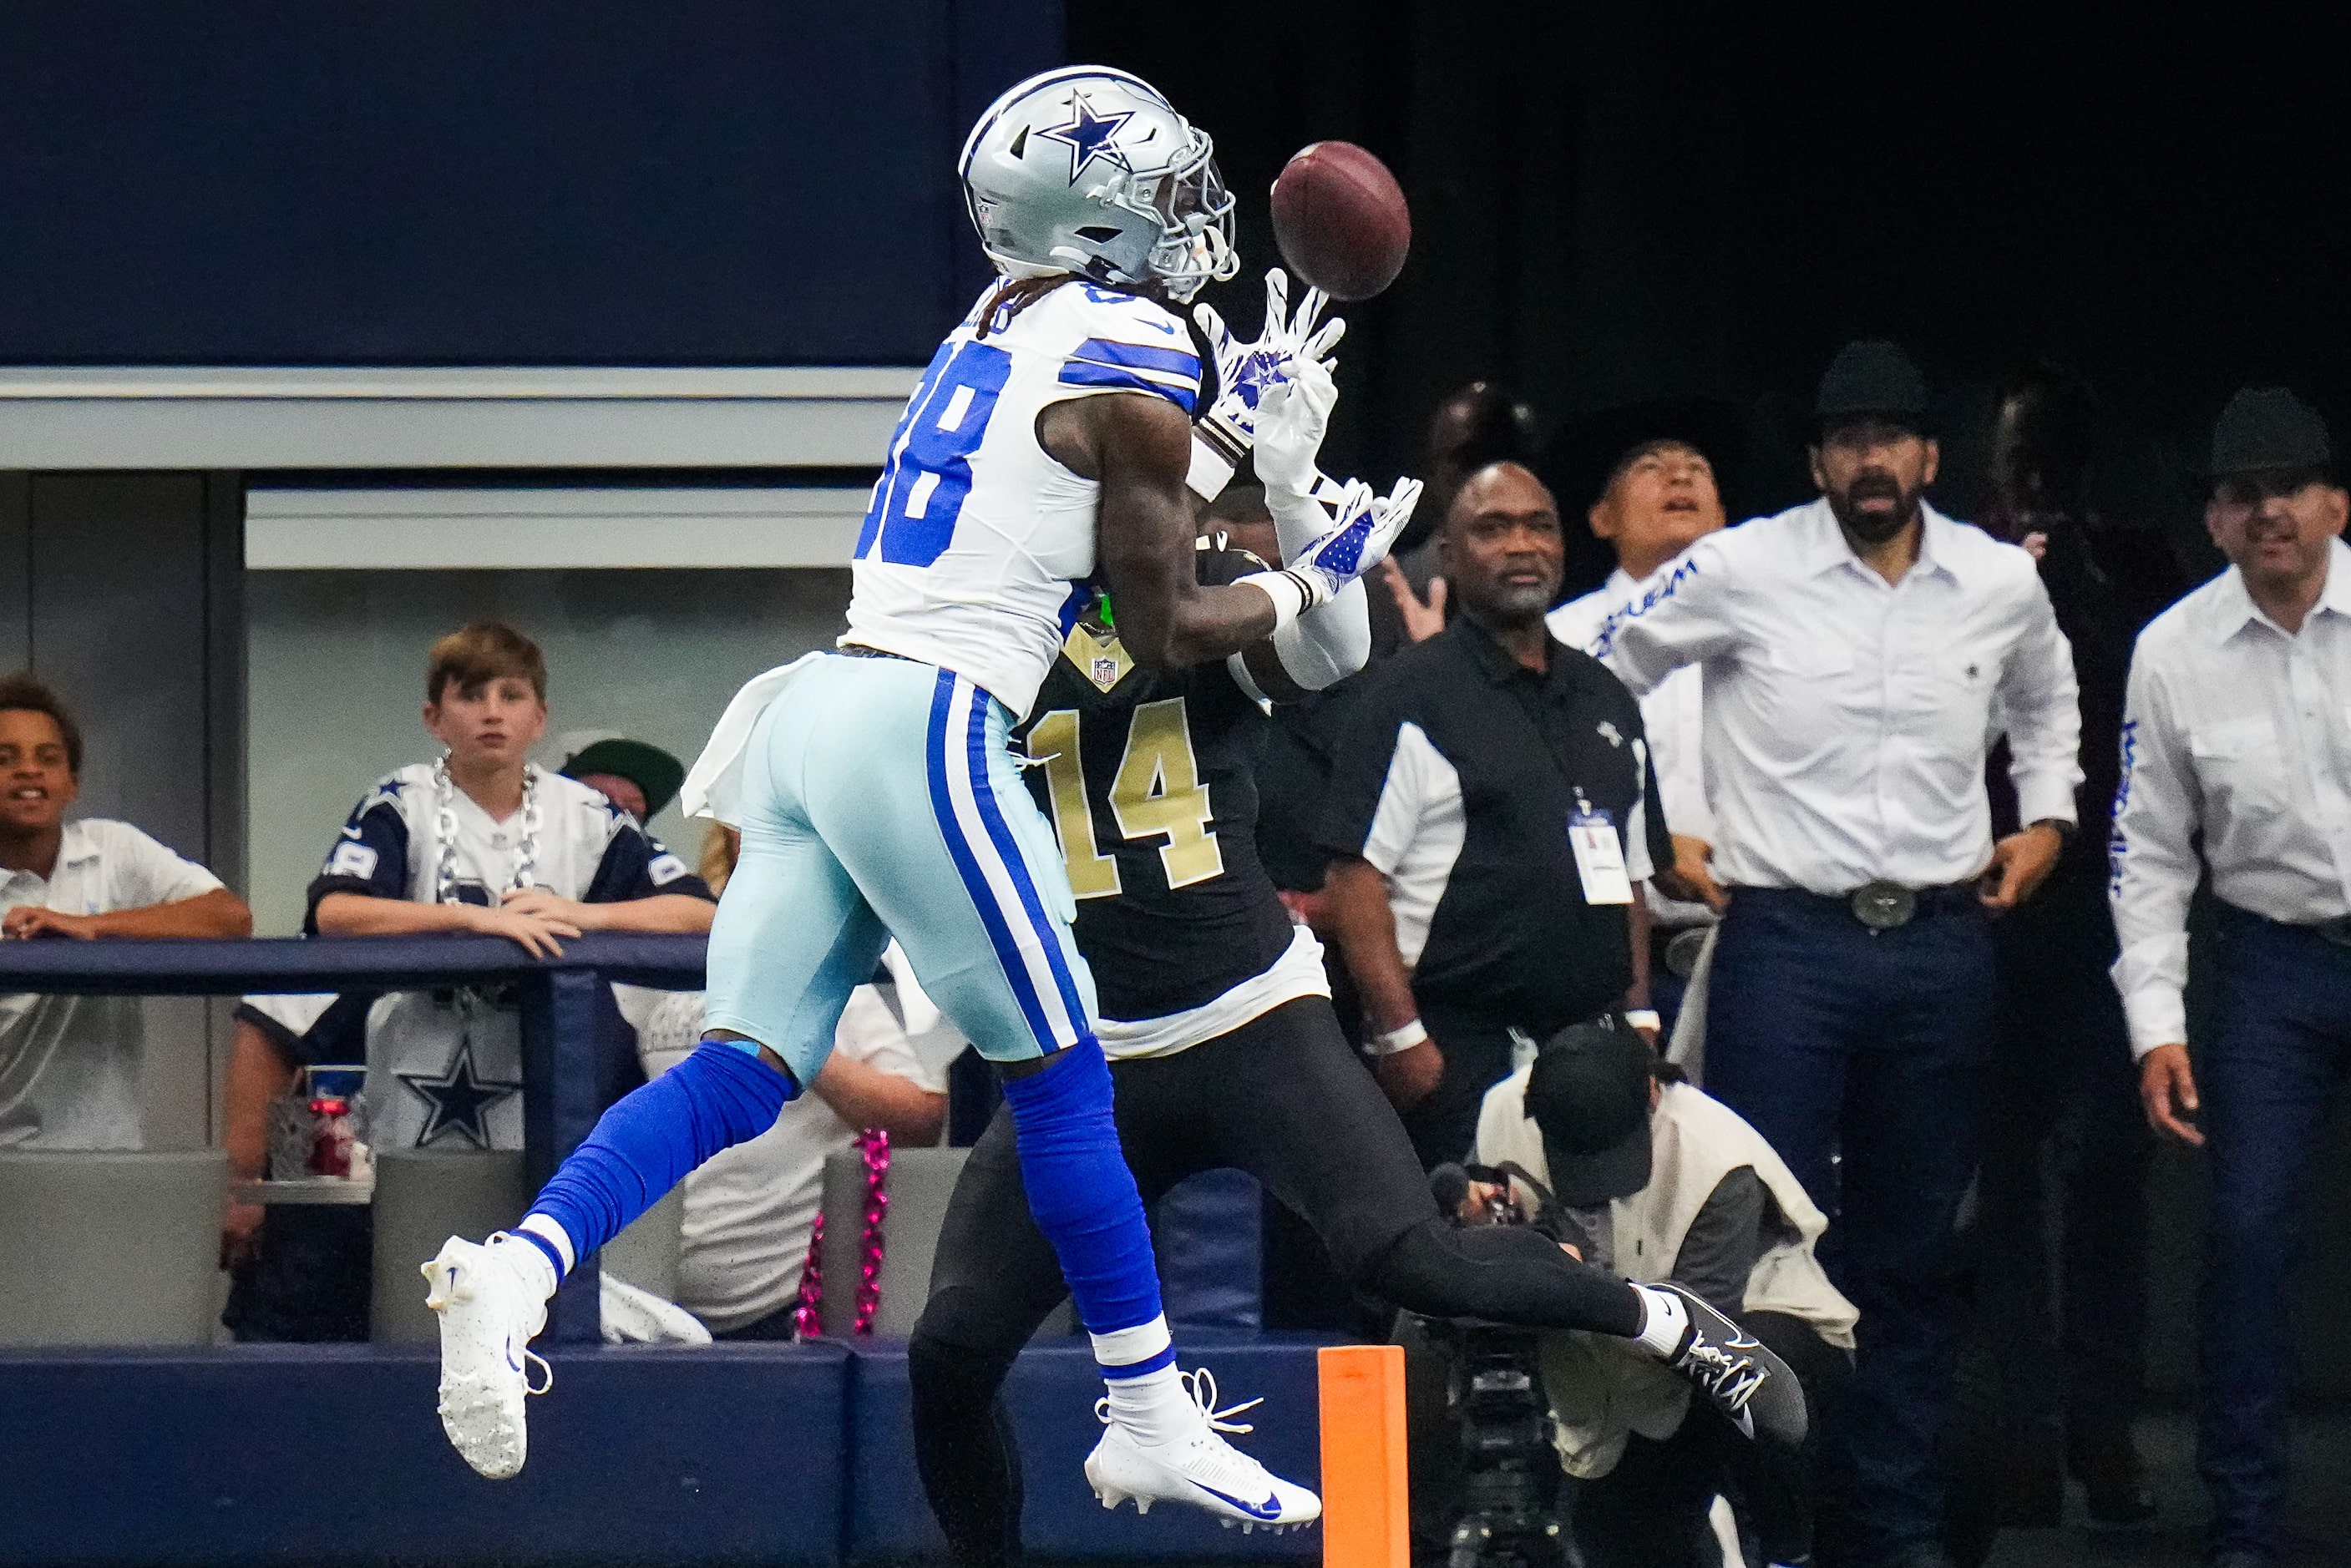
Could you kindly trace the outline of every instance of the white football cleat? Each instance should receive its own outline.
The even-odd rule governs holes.
[[[1319,1520],[1322,1506],[1316,1493],[1275,1477],[1254,1459],[1228,1443],[1218,1433],[1252,1431],[1252,1427],[1227,1419],[1263,1402],[1256,1399],[1221,1411],[1215,1409],[1216,1384],[1210,1372],[1201,1369],[1181,1374],[1197,1407],[1198,1421],[1195,1429],[1175,1441],[1145,1445],[1109,1417],[1107,1398],[1098,1403],[1097,1413],[1107,1429],[1083,1466],[1086,1479],[1107,1510],[1131,1501],[1143,1514],[1156,1501],[1173,1501],[1201,1508],[1228,1526],[1238,1522],[1246,1532],[1263,1525],[1278,1531]]]
[[[429,1286],[427,1304],[440,1315],[442,1359],[438,1410],[446,1437],[469,1466],[486,1479],[509,1479],[523,1468],[527,1451],[525,1397],[551,1386],[551,1368],[526,1346],[546,1324],[546,1303],[536,1284],[496,1242],[510,1239],[498,1232],[482,1245],[452,1236],[435,1258],[421,1267]],[[534,1388],[526,1369],[536,1364],[544,1379]]]

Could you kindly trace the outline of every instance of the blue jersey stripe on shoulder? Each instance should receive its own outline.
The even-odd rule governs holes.
[[[1179,387],[1149,379],[1137,371],[1073,360],[1065,365],[1058,379],[1067,385],[1142,391],[1162,395],[1173,401],[1188,415],[1194,412],[1196,400],[1196,387]]]
[[[1072,358],[1117,367],[1155,370],[1198,379],[1201,368],[1197,356],[1189,350],[1137,344],[1097,337],[1087,340],[1074,352]]]

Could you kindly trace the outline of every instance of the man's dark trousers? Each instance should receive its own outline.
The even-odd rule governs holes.
[[[2154,1140],[2142,1111],[2120,999],[2109,973],[2116,950],[2102,864],[2065,865],[2022,907],[1994,923],[2000,977],[1999,1021],[1980,1204],[1985,1255],[1998,1260],[1977,1282],[1985,1330],[2002,1370],[2003,1403],[2024,1463],[2055,1463],[2057,1422],[2080,1449],[2125,1444],[2143,1402],[2147,1221],[2146,1179]],[[2047,1240],[2053,1196],[2063,1219],[2053,1271]],[[2049,1192],[2043,1152],[2053,1148],[2056,1192]]]
[[[2282,925],[2223,905],[2219,924],[2219,1030],[2199,1063],[2199,1116],[2211,1159],[2211,1222],[2201,1297],[2199,1470],[2216,1503],[2214,1547],[2273,1554],[2280,1552],[2287,1498],[2287,1401],[2293,1366],[2287,1286],[2302,1251],[2306,1179],[2313,1152],[2351,1064],[2351,951],[2312,930]]]
[[[1855,1377],[1838,1451],[1826,1456],[1829,1490],[1846,1498],[1865,1563],[1940,1539],[1944,1492],[1933,1453],[1962,1324],[1956,1218],[1979,1158],[1985,1079],[1997,990],[1990,921],[1969,888],[1927,890],[1910,923],[1881,931],[1862,925],[1844,900],[1790,889],[1736,889],[1718,940],[1709,994],[1705,1087],[1763,1134],[1833,1220],[1819,1253],[1829,1274],[1860,1311]]]

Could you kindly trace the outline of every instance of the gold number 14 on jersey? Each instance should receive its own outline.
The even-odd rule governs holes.
[[[1224,872],[1207,787],[1201,782],[1183,697],[1140,704],[1132,712],[1125,746],[1108,799],[1123,838],[1165,837],[1158,855],[1171,890],[1212,878]],[[1085,788],[1080,712],[1074,710],[1053,710],[1041,716],[1028,732],[1027,753],[1045,767],[1052,817],[1073,892],[1080,899],[1114,896],[1123,891],[1115,859],[1099,851]]]

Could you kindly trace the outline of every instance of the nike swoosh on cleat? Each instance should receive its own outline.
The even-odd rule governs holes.
[[[1192,1481],[1199,1490],[1241,1511],[1254,1519],[1265,1521],[1278,1520],[1281,1512],[1279,1495],[1270,1495],[1263,1504],[1254,1504],[1224,1493],[1197,1481]]]

